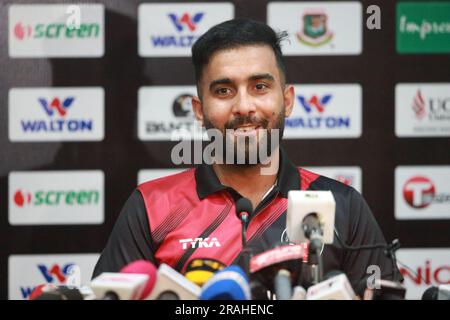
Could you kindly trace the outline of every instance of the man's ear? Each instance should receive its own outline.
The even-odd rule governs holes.
[[[197,120],[200,122],[201,126],[204,126],[203,117],[202,103],[200,99],[196,96],[193,96],[192,99],[192,106],[194,114]]]
[[[294,87],[291,85],[286,85],[284,90],[283,97],[284,95],[285,113],[285,117],[289,117],[292,111],[295,101],[295,94]]]

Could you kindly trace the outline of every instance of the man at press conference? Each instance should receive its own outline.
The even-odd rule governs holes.
[[[280,44],[286,34],[276,32],[265,24],[251,20],[235,19],[214,26],[198,39],[192,49],[192,60],[194,65],[198,96],[192,99],[193,110],[199,123],[207,129],[218,129],[233,148],[237,147],[236,137],[256,137],[254,145],[247,139],[245,146],[245,163],[232,163],[217,161],[211,164],[201,164],[194,169],[141,184],[131,195],[125,204],[107,243],[95,268],[94,277],[103,272],[116,272],[132,261],[143,259],[158,265],[164,262],[182,274],[191,260],[197,258],[209,258],[217,260],[226,265],[243,264],[241,234],[241,222],[236,214],[236,202],[243,197],[249,199],[253,208],[247,228],[246,249],[255,255],[280,245],[286,245],[290,242],[286,235],[286,216],[288,192],[292,190],[331,190],[336,203],[335,220],[335,233],[333,243],[325,245],[321,251],[324,275],[333,270],[339,270],[345,273],[357,294],[362,296],[366,287],[369,266],[377,266],[381,272],[381,279],[393,280],[398,271],[382,248],[370,250],[349,250],[342,245],[355,247],[387,243],[368,205],[361,195],[351,187],[295,166],[291,163],[287,154],[278,143],[282,137],[285,118],[290,116],[294,103],[295,95],[293,86],[286,84],[286,72]],[[271,141],[267,159],[259,159],[254,163],[249,163],[249,153],[259,146],[264,130],[269,138],[272,131],[279,130],[279,140]],[[213,244],[206,246],[196,246],[186,245],[186,239],[214,240]],[[276,169],[264,175],[261,170],[268,166]],[[224,153],[230,152],[225,148]]]

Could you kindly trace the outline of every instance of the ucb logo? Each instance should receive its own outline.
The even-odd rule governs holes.
[[[187,117],[192,115],[192,100],[193,96],[190,94],[180,94],[174,101],[172,106],[173,112],[176,117]]]
[[[199,248],[210,248],[214,246],[216,247],[220,247],[221,246],[217,239],[217,238],[214,237],[210,239],[208,238],[197,238],[191,239],[193,238],[183,239],[178,240],[180,241],[178,242],[182,244],[182,249],[185,250],[189,248],[194,248],[192,249]]]

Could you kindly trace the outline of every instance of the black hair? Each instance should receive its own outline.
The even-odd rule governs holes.
[[[201,79],[204,68],[208,63],[211,57],[216,51],[251,45],[266,45],[272,48],[276,58],[277,63],[284,81],[286,77],[286,70],[280,44],[288,36],[286,31],[276,33],[271,27],[264,23],[248,19],[233,19],[221,23],[212,27],[195,42],[192,48],[192,60],[195,70],[195,74],[197,85]]]

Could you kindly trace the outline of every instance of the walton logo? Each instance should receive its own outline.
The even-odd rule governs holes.
[[[179,32],[183,31],[184,29],[183,25],[187,27],[191,32],[195,31],[197,27],[197,24],[200,22],[204,15],[204,13],[200,12],[201,13],[197,13],[192,17],[187,13],[185,13],[180,17],[173,13],[169,13],[168,15],[174,25]]]
[[[55,279],[56,280],[60,283],[64,284],[67,278],[67,277],[70,273],[70,268],[76,264],[70,263],[65,265],[61,268],[58,264],[54,264],[50,269],[45,266],[46,265],[40,264],[39,263],[38,268],[47,282],[50,283],[55,283]]]
[[[332,98],[332,94],[326,94],[320,98],[318,95],[313,95],[308,99],[302,95],[298,95],[297,99],[305,112],[307,116],[300,117],[286,118],[285,121],[286,127],[290,128],[313,129],[319,129],[346,128],[350,128],[350,116],[325,116],[325,108],[330,102]],[[316,109],[319,115],[318,116],[314,115],[313,109]]]
[[[306,97],[301,95],[297,96],[297,98],[300,103],[303,107],[307,113],[311,113],[314,106],[319,113],[323,113],[325,109],[325,105],[327,105],[331,99],[332,95],[327,94],[329,95],[324,95],[320,100],[317,95],[313,95],[308,101]]]
[[[88,38],[97,38],[100,33],[100,26],[98,23],[84,24],[80,24],[80,28],[72,28],[68,25],[61,23],[47,24],[37,24],[33,27],[28,24],[24,24],[21,22],[19,22],[14,25],[13,32],[14,36],[19,40],[23,40],[26,38],[32,38],[37,39],[44,38],[51,39],[64,38],[68,39],[77,38],[81,39]]]
[[[182,239],[178,242],[182,244],[182,249],[185,250],[189,247],[194,249],[197,248],[210,248],[214,246],[216,247],[220,247],[221,246],[217,239],[217,238],[214,237],[210,239],[208,238],[197,238],[191,239],[193,238]]]
[[[170,20],[177,30],[178,34],[172,35],[165,35],[151,36],[151,40],[154,47],[191,47],[198,38],[200,36],[193,33],[197,30],[198,23],[203,19],[204,13],[197,13],[192,16],[187,13],[185,13],[180,17],[173,13],[169,13],[168,16]],[[179,34],[187,29],[190,34],[184,35]]]
[[[66,114],[66,110],[71,106],[73,101],[74,101],[74,97],[69,97],[63,100],[63,101],[62,105],[58,97],[54,97],[50,104],[48,104],[47,100],[43,98],[38,99],[41,105],[44,109],[47,114],[47,115],[52,116],[54,115],[54,109],[58,112],[60,116],[64,117]]]
[[[37,191],[33,194],[29,192],[25,192],[20,189],[14,193],[13,198],[14,202],[17,206],[22,208],[26,205],[33,205],[38,206],[40,205],[55,206],[63,204],[68,205],[94,205],[99,203],[100,195],[99,191],[95,190],[81,190],[77,191],[73,190],[65,191],[57,191],[53,190],[49,191]]]
[[[56,284],[66,284],[67,281],[75,264],[70,263],[62,266],[55,264],[49,268],[43,264],[38,264],[37,267],[47,283]],[[22,298],[27,299],[29,297],[35,288],[36,287],[20,287]]]
[[[21,120],[21,127],[24,132],[63,132],[67,131],[72,132],[78,132],[93,131],[93,119],[64,119],[67,114],[67,109],[71,107],[75,98],[73,97],[68,97],[62,101],[57,97],[47,101],[45,98],[38,98],[38,102],[43,109],[46,115],[51,118],[55,115],[55,110],[62,119],[56,119],[44,120],[40,119],[32,120]]]
[[[420,176],[416,176],[408,180],[405,184],[403,188],[403,195],[406,202],[412,207],[418,209],[424,208],[428,206],[432,203],[435,196],[435,187],[432,181],[425,177]]]
[[[322,11],[315,12],[306,12],[303,16],[303,29],[297,33],[297,37],[300,42],[308,46],[314,47],[318,47],[326,44],[330,42],[333,37],[333,33],[329,32],[327,26],[327,15]]]

